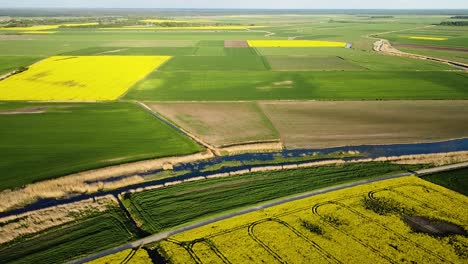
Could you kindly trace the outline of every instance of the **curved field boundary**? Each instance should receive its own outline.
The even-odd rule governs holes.
[[[324,216],[319,213],[318,210],[320,207],[331,204],[341,207],[347,210],[356,216],[364,220],[363,222],[367,222],[372,223],[384,230],[394,235],[400,239],[422,250],[429,255],[431,255],[439,259],[443,263],[453,263],[448,260],[442,256],[428,249],[422,245],[399,233],[372,218],[365,215],[359,212],[351,207],[340,202],[336,200],[320,203],[312,207],[312,212],[316,215],[320,217],[323,221],[332,227],[366,247],[377,253],[381,256],[393,263],[398,263],[398,261],[390,258],[381,252],[380,252],[378,248],[372,246],[366,243],[362,240],[354,235],[341,229],[335,224],[331,222]],[[345,197],[348,199],[351,197]]]
[[[302,239],[313,247],[315,251],[317,251],[319,255],[325,259],[330,263],[342,263],[332,255],[317,244],[288,223],[278,218],[268,218],[251,223],[248,227],[248,233],[251,238],[258,243],[274,257],[279,261],[283,263],[287,263],[275,252],[265,243],[262,241],[255,235],[254,230],[255,227],[263,223],[270,222],[275,222],[285,227],[292,232],[298,237]]]

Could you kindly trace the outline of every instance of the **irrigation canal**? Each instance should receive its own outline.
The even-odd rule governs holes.
[[[205,161],[184,164],[174,165],[174,172],[187,172],[182,175],[160,180],[149,181],[112,190],[103,191],[91,194],[81,194],[71,197],[59,199],[41,199],[27,206],[0,213],[0,217],[22,214],[22,213],[80,201],[108,195],[113,195],[117,196],[122,193],[137,189],[163,185],[213,175],[253,169],[272,165],[275,166],[284,166],[288,165],[310,163],[312,160],[305,160],[300,162],[287,160],[301,157],[314,155],[314,153],[319,153],[323,155],[339,152],[355,151],[363,155],[362,159],[393,156],[412,155],[442,153],[460,151],[468,151],[468,138],[455,140],[430,143],[404,144],[382,145],[368,145],[341,147],[322,149],[311,149],[283,150],[282,152],[252,153],[218,157]],[[212,171],[204,171],[205,168],[216,165],[230,162],[242,165],[222,168]],[[135,174],[146,178],[163,170],[155,170],[143,173]],[[113,181],[134,175],[123,175],[107,180]],[[284,159],[284,162],[267,163],[275,161],[278,157]],[[311,162],[320,162],[329,159],[322,159],[314,160]],[[355,160],[361,158],[346,158],[343,160]],[[256,162],[260,164],[250,165]]]

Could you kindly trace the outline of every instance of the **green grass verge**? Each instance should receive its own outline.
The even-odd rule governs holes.
[[[138,105],[131,103],[64,104],[44,104],[6,103],[0,105],[0,111],[18,111],[18,109],[41,109],[45,113],[31,114],[18,114],[0,115],[0,122],[3,126],[0,130],[0,190],[17,187],[30,183],[65,175],[71,173],[115,164],[168,156],[184,155],[199,152],[202,148],[185,136],[153,116]]]
[[[442,186],[468,196],[468,169],[461,169],[457,170],[439,173],[433,174],[426,176],[422,177],[422,179],[426,180],[431,182]]]
[[[41,59],[40,57],[18,56],[0,56],[0,75],[6,74],[14,71],[21,67],[26,67]]]
[[[347,182],[376,177],[391,173],[397,173],[410,169],[416,169],[420,166],[405,166],[386,163],[364,163],[360,164],[348,164],[337,166],[328,166],[306,169],[275,172],[257,173],[218,179],[213,179],[181,184],[166,188],[125,195],[124,203],[136,219],[143,224],[142,228],[146,231],[154,233],[193,221],[208,216],[275,199]]]
[[[37,264],[62,263],[113,247],[117,246],[136,238],[135,233],[128,219],[120,212],[118,207],[107,212],[77,222],[72,224],[68,224],[50,229],[35,235],[29,238],[25,238],[12,244],[0,245],[0,254],[2,263],[33,263]]]
[[[215,71],[205,72],[198,71],[194,72],[154,72],[136,86],[127,94],[126,99],[153,100],[191,101],[204,100],[289,100],[306,99],[331,100],[378,100],[425,99],[468,99],[468,88],[466,84],[468,79],[468,74],[456,72],[390,72],[352,71],[336,72],[280,72],[258,71]]]

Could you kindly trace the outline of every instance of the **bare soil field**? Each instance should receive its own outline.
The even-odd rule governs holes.
[[[228,102],[219,103],[147,103],[153,110],[161,114],[179,126],[193,134],[209,144],[220,147],[237,144],[267,141],[279,139],[278,133],[256,103],[235,103]]]
[[[449,51],[464,52],[468,52],[468,48],[460,47],[455,47],[435,46],[431,45],[413,44],[393,43],[393,46],[398,47],[408,48],[425,49],[432,50]]]
[[[376,144],[413,143],[427,142],[460,138],[468,136],[468,102],[464,101],[386,101],[364,102],[357,101],[337,102],[261,102],[260,106],[280,133],[284,145],[288,148],[322,148],[351,145]]]
[[[229,48],[248,48],[249,46],[247,42],[248,41],[242,40],[238,41],[234,40],[226,40],[224,43],[224,47]]]

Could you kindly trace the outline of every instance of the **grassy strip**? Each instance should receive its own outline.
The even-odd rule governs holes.
[[[55,228],[40,233],[30,238],[15,242],[14,244],[0,245],[0,255],[3,263],[61,263],[97,252],[115,246],[122,244],[135,238],[135,232],[128,220],[118,208],[114,208],[106,213],[101,213],[85,220]]]
[[[0,190],[17,187],[30,183],[65,175],[76,172],[111,165],[153,158],[191,154],[200,151],[202,148],[185,136],[179,133],[138,106],[131,103],[68,104],[26,104],[12,103],[18,110],[10,110],[15,111],[27,109],[33,110],[38,108],[45,113],[31,114],[20,114],[0,115],[0,122],[4,129],[0,129]],[[0,109],[7,109],[10,104],[0,105]]]
[[[417,169],[422,166],[408,166],[385,163],[358,163],[336,166],[327,166],[307,169],[260,173],[254,173],[240,176],[200,181],[181,184],[161,189],[125,195],[124,203],[129,209],[133,216],[141,223],[144,230],[153,233],[178,226],[201,218],[270,200],[343,183],[381,176],[391,173],[397,173],[411,169]]]
[[[468,169],[461,169],[459,170],[451,171],[438,173],[429,175],[422,178],[428,181],[442,186],[460,193],[468,196]]]

